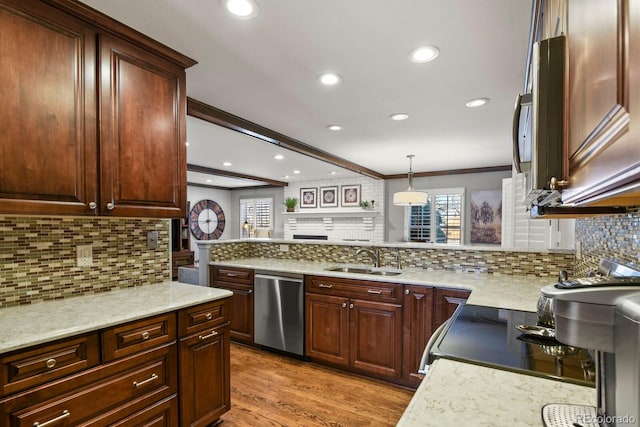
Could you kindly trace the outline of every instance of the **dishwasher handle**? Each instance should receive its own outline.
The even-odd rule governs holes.
[[[435,343],[442,334],[444,330],[448,325],[452,318],[450,318],[440,325],[434,332],[429,339],[426,345],[423,353],[421,359],[417,372],[419,374],[425,375],[428,371],[429,365],[428,361],[429,355]]]
[[[298,282],[301,283],[303,282],[303,275],[295,274],[284,273],[268,274],[260,274],[254,274],[254,281],[257,279],[275,280],[282,281]]]

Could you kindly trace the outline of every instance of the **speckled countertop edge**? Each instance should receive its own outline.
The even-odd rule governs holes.
[[[81,296],[59,300],[42,302],[34,304],[0,309],[0,354],[63,338],[90,332],[139,319],[227,297],[233,295],[230,291],[175,282],[166,282],[158,284],[122,289],[104,293]]]

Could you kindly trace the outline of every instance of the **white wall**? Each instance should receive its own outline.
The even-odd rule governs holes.
[[[187,199],[190,203],[191,209],[199,200],[212,200],[218,203],[222,209],[225,215],[225,227],[220,239],[230,239],[232,233],[230,221],[233,217],[234,214],[232,210],[231,197],[231,192],[227,190],[190,186],[187,186]],[[191,243],[190,250],[194,251],[196,260],[198,260],[198,253],[196,243],[195,245],[196,240],[190,232]]]
[[[502,188],[502,179],[511,177],[511,170],[507,171],[490,172],[414,178],[413,183],[415,189],[419,190],[453,188],[465,188],[465,209],[464,216],[465,228],[464,245],[469,244],[470,240],[471,221],[470,208],[470,199],[471,191],[480,190],[498,190]],[[400,191],[405,191],[408,185],[408,178],[385,181],[387,206],[385,240],[389,242],[398,242],[403,240],[405,215],[405,207],[393,206],[393,193]]]

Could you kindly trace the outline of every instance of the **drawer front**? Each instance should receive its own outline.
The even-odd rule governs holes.
[[[402,285],[390,283],[324,277],[320,276],[306,276],[306,291],[308,292],[331,295],[368,300],[398,303],[402,301]]]
[[[253,284],[254,276],[253,270],[242,269],[236,268],[226,267],[222,267],[214,266],[214,283],[220,281],[249,284]]]
[[[54,426],[63,425],[107,425],[110,416],[119,419],[177,392],[177,382],[175,366],[177,362],[176,343],[117,363],[127,368],[122,371],[94,383],[90,383],[74,391],[60,395],[56,394],[55,386],[51,387],[50,394],[57,396],[52,399],[38,403],[10,414],[10,425],[17,427],[28,427],[48,425]],[[125,411],[113,411],[118,408],[127,408],[129,412]]]
[[[103,358],[105,362],[111,361],[131,354],[176,340],[176,319],[174,313],[169,313],[151,318],[120,325],[103,332]]]
[[[116,423],[110,424],[113,427],[171,427],[178,426],[178,399],[175,395],[170,398],[163,400]],[[91,425],[96,425],[92,423]]]
[[[180,310],[178,313],[178,328],[180,337],[184,337],[203,330],[214,328],[229,321],[228,304],[227,298],[215,301]]]
[[[100,364],[99,339],[97,334],[91,334],[29,350],[17,352],[0,359],[2,370],[0,381],[1,387],[1,395],[7,395],[69,375]]]

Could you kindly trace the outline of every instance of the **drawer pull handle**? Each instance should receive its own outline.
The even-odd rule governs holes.
[[[48,369],[54,368],[57,362],[55,358],[51,358],[47,360],[46,360],[45,364]]]
[[[145,331],[141,333],[141,336],[143,340],[146,340],[150,338],[150,333],[147,331]]]
[[[203,341],[207,339],[218,335],[218,332],[216,331],[212,331],[210,334],[206,335],[201,335],[198,337],[200,341]]]
[[[330,289],[334,286],[331,284],[327,284],[322,283],[318,284],[319,289],[320,288],[325,288]]]
[[[205,317],[207,320],[211,320],[213,316],[210,312],[209,312],[205,314]]]
[[[133,386],[137,388],[138,387],[140,387],[150,382],[154,381],[159,378],[157,374],[153,373],[150,378],[147,379],[139,382],[135,381],[133,382]]]
[[[226,273],[226,276],[229,277],[237,277],[238,275],[237,273],[233,273],[230,272]]]
[[[63,410],[62,414],[59,416],[48,421],[42,423],[36,422],[33,423],[33,427],[46,427],[53,424],[63,420],[66,418],[70,417],[71,413],[67,410]]]
[[[368,289],[367,293],[368,292],[370,294],[380,295],[384,292],[382,290],[378,289]]]

